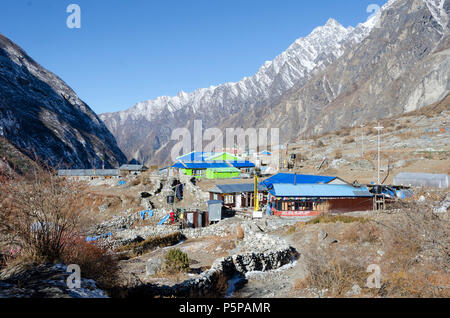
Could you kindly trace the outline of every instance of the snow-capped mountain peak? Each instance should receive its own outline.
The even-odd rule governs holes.
[[[307,80],[313,70],[322,67],[331,63],[342,55],[346,41],[359,42],[369,33],[371,27],[362,24],[355,28],[351,27],[346,28],[334,19],[330,18],[325,25],[317,27],[307,36],[296,40],[288,49],[270,61],[266,61],[261,67],[256,74],[250,77],[244,77],[241,81],[226,83],[222,85],[199,89],[190,93],[181,92],[175,97],[163,96],[152,100],[141,102],[128,110],[117,113],[107,113],[99,116],[104,120],[110,123],[110,128],[122,124],[129,119],[136,120],[143,118],[150,121],[162,114],[169,114],[188,107],[195,113],[216,107],[229,108],[235,105],[243,105],[279,96],[296,85],[300,84]]]

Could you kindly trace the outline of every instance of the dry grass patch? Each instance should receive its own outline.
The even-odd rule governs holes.
[[[121,253],[121,259],[134,258],[142,255],[156,248],[161,247],[173,246],[174,245],[185,239],[184,235],[180,232],[176,232],[165,236],[156,236],[150,237],[145,240],[141,242],[137,242],[127,245],[116,248],[116,252]]]
[[[324,293],[326,296],[337,297],[345,297],[346,292],[350,290],[355,283],[363,287],[367,278],[367,274],[364,267],[357,262],[346,258],[338,252],[334,250],[323,250],[316,247],[311,247],[310,251],[303,255],[306,268],[307,275],[305,279],[298,279],[294,284],[294,290],[301,291],[307,289],[309,293],[318,294]]]
[[[382,238],[382,234],[380,230],[376,224],[371,223],[366,220],[355,224],[351,224],[344,232],[342,236],[343,240],[354,243],[374,243],[378,241]]]
[[[313,224],[320,224],[337,223],[339,222],[348,224],[349,223],[359,222],[360,223],[366,223],[370,220],[363,217],[356,217],[344,215],[338,215],[334,216],[330,215],[321,215],[305,223],[308,225]]]

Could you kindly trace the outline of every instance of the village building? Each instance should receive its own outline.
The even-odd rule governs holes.
[[[83,179],[89,180],[99,178],[104,178],[108,179],[110,178],[119,177],[120,173],[119,169],[72,169],[68,170],[58,170],[58,176],[63,177],[82,180]]]
[[[132,174],[136,175],[146,171],[149,169],[145,165],[133,164],[123,164],[119,169],[122,175],[123,174],[128,174],[128,175]]]
[[[339,213],[373,210],[373,195],[366,186],[356,187],[350,185],[336,184],[279,184],[275,183],[269,191],[270,196],[269,200],[271,204],[273,214],[277,216],[312,216],[330,212]]]
[[[210,196],[210,201],[223,201],[223,205],[228,208],[233,209],[237,209],[254,208],[255,204],[255,184],[218,184],[213,188],[209,190]],[[258,184],[258,192],[259,206],[268,204],[268,194],[267,187],[262,184]]]
[[[236,156],[225,152],[221,153],[192,152],[192,153],[176,158],[178,161],[171,168],[176,169],[183,174],[188,176],[192,176],[196,178],[217,179],[239,178],[243,174],[250,173],[254,170],[255,166],[253,163],[243,160]]]

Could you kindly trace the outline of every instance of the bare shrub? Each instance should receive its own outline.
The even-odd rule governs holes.
[[[81,223],[81,214],[78,205],[78,199],[82,190],[79,185],[54,176],[50,171],[37,172],[29,179],[20,177],[13,180],[9,180],[2,184],[2,191],[3,195],[1,203],[2,212],[0,227],[0,234],[11,244],[20,248],[25,256],[32,261],[41,262],[54,262],[60,260],[64,250],[71,239],[77,232]]]
[[[296,281],[294,288],[299,289],[303,289],[307,288],[314,293],[319,293],[326,290],[327,295],[335,297],[344,297],[346,292],[356,283],[363,287],[367,275],[364,268],[356,262],[346,258],[332,250],[327,250],[311,247],[309,251],[304,254],[304,259],[307,276],[302,280]]]
[[[96,244],[87,242],[81,238],[76,238],[67,244],[67,247],[64,251],[62,258],[65,264],[76,264],[80,266],[82,276],[95,280],[99,287],[108,289],[116,284],[119,270],[118,263],[118,258],[107,249]]]
[[[450,243],[448,231],[450,227],[448,221],[434,214],[429,209],[417,207],[403,209],[396,217],[395,222],[386,223],[378,223],[383,229],[383,248],[386,252],[384,270],[387,274],[380,294],[384,296],[399,297],[449,297],[448,274],[450,259],[449,249]]]

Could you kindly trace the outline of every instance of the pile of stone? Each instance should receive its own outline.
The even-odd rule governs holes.
[[[257,225],[251,221],[247,221],[242,224],[242,227],[245,233],[243,241],[239,244],[238,248],[242,254],[243,252],[254,253],[266,253],[274,251],[283,250],[289,250],[289,244],[284,240],[278,237],[266,234],[262,232],[262,228]]]
[[[237,232],[236,231],[235,227],[230,224],[234,221],[227,219],[215,224],[211,225],[207,227],[199,228],[188,228],[181,231],[186,237],[191,238],[210,237],[208,236],[225,237],[233,234]]]
[[[134,223],[140,219],[140,213],[133,213],[123,216],[117,216],[110,220],[105,221],[95,226],[96,227],[92,230],[92,234],[99,235],[110,232],[114,232],[129,229]]]

